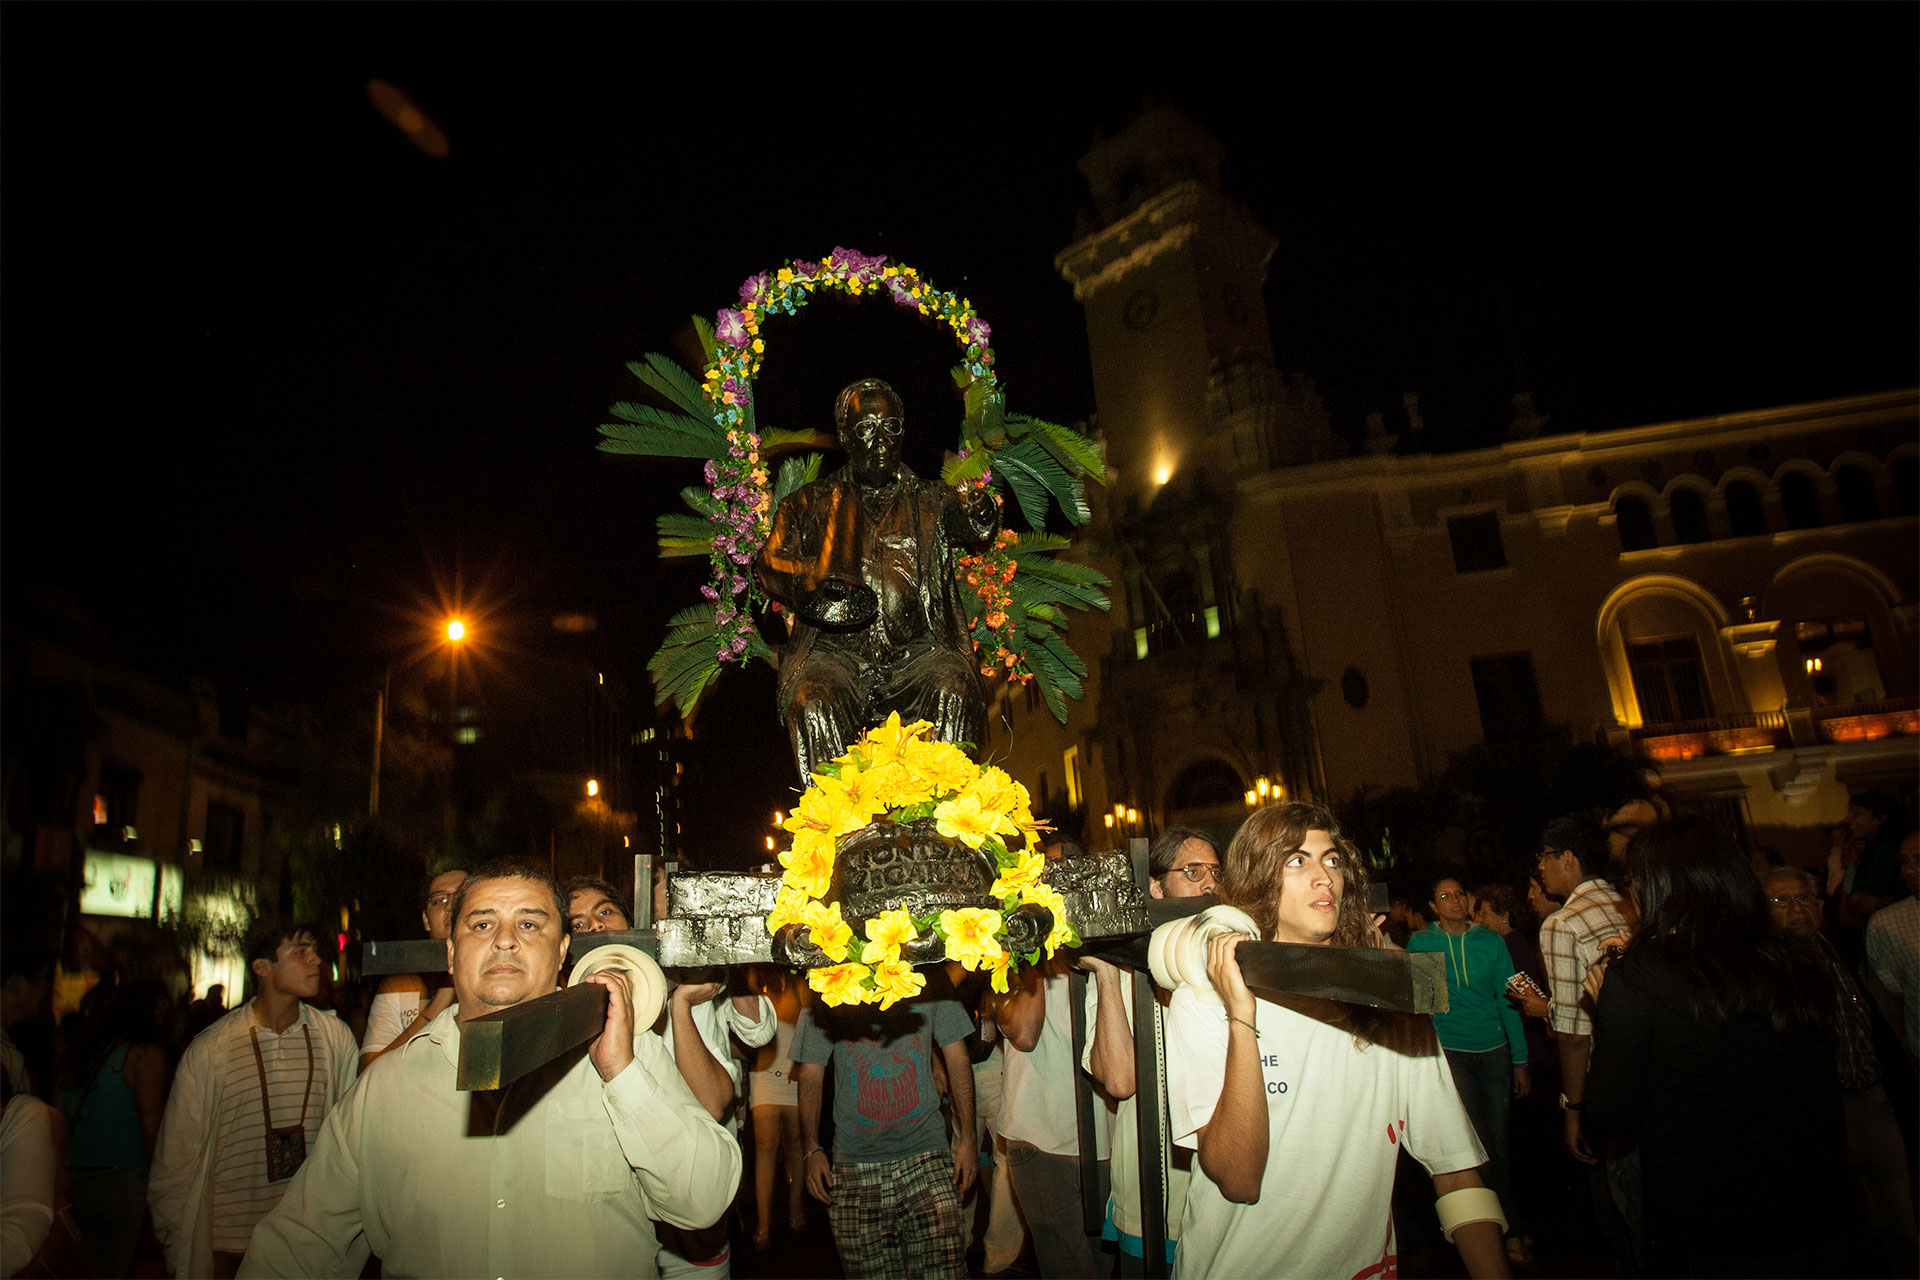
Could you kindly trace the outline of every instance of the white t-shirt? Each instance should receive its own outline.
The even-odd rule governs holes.
[[[1114,1230],[1139,1242],[1143,1231],[1142,1182],[1136,1094],[1118,1102],[1112,1128],[1109,1211]],[[1164,1132],[1160,1158],[1165,1179],[1166,1199],[1164,1211],[1166,1241],[1178,1241],[1190,1174],[1186,1166],[1190,1153],[1181,1152],[1178,1164],[1166,1146]],[[1080,1063],[1091,1074],[1099,1002],[1097,982],[1088,981],[1087,1038]],[[1132,971],[1123,969],[1122,992],[1128,997],[1120,1001],[1129,1031],[1133,1032]]]
[[[376,993],[370,1004],[366,1028],[360,1048],[362,1054],[384,1051],[413,1021],[425,1007],[428,997],[424,990]]]
[[[1432,1173],[1477,1167],[1487,1159],[1457,1094],[1444,1054],[1413,1058],[1378,1044],[1357,1048],[1352,1035],[1260,998],[1255,1019],[1268,1102],[1269,1148],[1258,1202],[1248,1206],[1228,1201],[1195,1158],[1173,1276],[1285,1276],[1377,1279],[1397,1274],[1397,1248],[1392,1217],[1392,1193],[1398,1149],[1403,1146]],[[1228,1035],[1223,1008],[1201,1002],[1190,988],[1173,994],[1167,1021],[1170,1126],[1175,1142],[1197,1150],[1196,1131],[1211,1121],[1224,1080]]]
[[[1073,1059],[1069,1001],[1069,977],[1057,972],[1043,979],[1044,1021],[1035,1049],[1022,1052],[1009,1041],[1005,1045],[998,1133],[1004,1138],[1029,1143],[1045,1153],[1072,1156],[1079,1155],[1075,1063]],[[1095,1086],[1093,1112],[1096,1158],[1104,1161],[1110,1158],[1110,1132],[1115,1105]],[[1097,1016],[1096,983],[1087,982],[1086,1033],[1090,1040]]]

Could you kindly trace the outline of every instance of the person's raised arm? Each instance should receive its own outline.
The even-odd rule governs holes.
[[[999,999],[996,1014],[997,1024],[1011,1046],[1023,1052],[1031,1052],[1038,1043],[1045,1022],[1045,988],[1047,965],[1028,965],[1016,977],[1017,989]]]
[[[1220,1098],[1208,1124],[1196,1130],[1199,1163],[1229,1201],[1250,1204],[1259,1200],[1269,1149],[1269,1125],[1257,1043],[1255,998],[1246,986],[1235,953],[1244,935],[1227,933],[1209,939],[1207,973],[1223,1002],[1229,1025],[1226,1063]]]
[[[1137,1089],[1133,1032],[1128,1016],[1128,1002],[1131,996],[1128,971],[1093,957],[1084,957],[1080,963],[1094,974],[1097,1005],[1089,1058],[1089,1071],[1115,1101],[1131,1098]]]
[[[693,1018],[693,1008],[711,999],[720,991],[720,983],[677,985],[669,999],[675,1064],[695,1096],[716,1121],[723,1120],[734,1099],[733,1079],[705,1043]]]

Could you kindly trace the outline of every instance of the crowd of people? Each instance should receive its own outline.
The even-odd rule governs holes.
[[[1651,802],[1547,823],[1523,885],[1436,870],[1387,917],[1366,912],[1367,862],[1328,810],[1294,802],[1256,810],[1223,851],[1197,828],[1164,831],[1148,853],[1153,897],[1217,897],[1251,923],[1205,940],[1204,975],[1156,992],[1165,1059],[1163,1177],[1144,1185],[1130,973],[1087,949],[1024,968],[1003,994],[980,973],[934,970],[924,996],[889,1007],[825,1007],[797,975],[765,968],[680,976],[652,1026],[636,1025],[630,980],[617,968],[581,976],[608,993],[603,1033],[500,1091],[457,1090],[461,1022],[550,994],[566,980],[573,935],[631,929],[635,914],[617,886],[511,861],[441,872],[423,888],[421,928],[446,946],[446,971],[393,978],[325,1009],[323,942],[310,925],[263,919],[246,941],[248,996],[228,1011],[216,993],[177,1009],[158,983],[101,983],[62,1028],[57,1063],[37,1076],[11,1036],[0,1041],[0,1275],[699,1275],[798,1273],[814,1205],[822,1208],[846,1276],[1140,1276],[1148,1270],[1149,1217],[1165,1220],[1164,1265],[1176,1276],[1574,1273],[1572,1217],[1605,1252],[1579,1255],[1621,1275],[1901,1275],[1918,1269],[1912,1170],[1920,840],[1883,794],[1861,794],[1825,868],[1804,869],[1745,851],[1724,833]],[[1431,1018],[1248,986],[1236,953],[1249,937],[1300,946],[1393,949],[1441,957],[1449,1007]],[[51,962],[7,953],[0,1032],[45,1013]]]

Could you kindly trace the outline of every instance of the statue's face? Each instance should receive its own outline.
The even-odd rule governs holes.
[[[846,424],[840,431],[840,439],[858,475],[864,479],[889,479],[901,461],[904,424],[902,405],[898,398],[885,389],[867,389],[858,394],[850,407]]]

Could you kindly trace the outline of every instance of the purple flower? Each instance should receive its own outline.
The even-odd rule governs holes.
[[[988,347],[991,331],[990,326],[983,320],[976,318],[968,322],[969,335],[971,340],[983,348]]]
[[[747,588],[747,583],[744,577],[736,575],[732,579],[731,588],[734,593],[744,592]]]
[[[751,557],[747,553],[737,550],[730,552],[730,558],[737,564],[744,565],[750,562]]]
[[[747,646],[747,638],[743,635],[735,637],[728,647],[733,656],[738,657],[743,653]]]
[[[700,589],[703,597],[710,602],[717,603],[719,599],[719,593],[716,588],[711,585],[706,585]]]
[[[705,464],[703,470],[704,479],[709,486],[716,484],[718,476],[716,464],[713,460],[708,460]]]
[[[762,272],[748,278],[740,287],[739,299],[743,306],[752,304],[771,282],[770,273]]]
[[[746,341],[745,316],[737,310],[724,309],[719,312],[715,335],[720,342],[731,347],[745,346]]]

